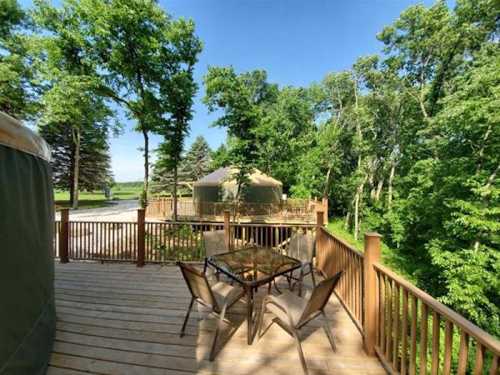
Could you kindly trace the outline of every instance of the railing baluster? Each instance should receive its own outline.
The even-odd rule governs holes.
[[[387,319],[386,337],[385,352],[385,356],[389,359],[391,355],[392,343],[392,319],[393,315],[392,306],[392,280],[389,278],[385,278],[386,285],[387,307],[386,319]]]
[[[385,315],[386,305],[385,292],[386,294],[385,287],[385,275],[380,272],[379,294],[380,314],[380,320],[379,324],[380,328],[380,346],[383,354],[385,351],[386,334],[385,323]]]
[[[489,375],[498,375],[499,355],[494,355],[490,368]]]
[[[480,375],[483,373],[484,357],[484,346],[477,342],[476,343],[476,350],[475,363],[473,375]]]
[[[447,320],[445,324],[445,347],[444,358],[443,375],[449,375],[451,371],[452,354],[453,338],[453,323]]]
[[[432,353],[431,374],[434,375],[438,375],[439,367],[440,335],[440,318],[439,314],[435,311],[433,311],[432,316],[433,316],[432,320],[433,324],[432,335]]]
[[[459,353],[458,364],[457,374],[459,375],[463,375],[466,373],[469,347],[469,336],[466,332],[462,330],[461,332]]]
[[[421,303],[421,322],[420,345],[420,372],[419,370],[420,375],[425,375],[427,370],[427,359],[428,337],[428,308],[425,303]]]
[[[393,359],[392,357],[393,368],[396,370],[398,367],[399,345],[399,333],[400,325],[399,327],[400,317],[400,289],[399,284],[395,282],[394,288],[394,307],[393,330],[394,339],[393,352]]]
[[[411,327],[410,350],[409,367],[409,371],[410,375],[415,375],[416,371],[416,363],[417,341],[417,308],[418,304],[416,298],[412,293],[410,297],[411,303]]]
[[[401,362],[401,375],[406,375],[408,369],[407,366],[408,360],[407,362],[408,346],[408,292],[406,288],[403,288],[403,301],[402,324],[402,339]]]

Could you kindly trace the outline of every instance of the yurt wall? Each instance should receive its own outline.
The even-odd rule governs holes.
[[[237,192],[237,185],[234,176],[236,169],[229,167],[225,167],[217,170],[195,182],[193,192],[193,197],[196,202],[214,202],[229,201],[233,200]],[[250,180],[245,189],[243,200],[250,203],[280,203],[282,196],[282,183],[268,176],[257,170],[255,170],[249,177]]]
[[[0,375],[32,375],[45,374],[50,354],[55,330],[55,314],[53,280],[54,276],[53,250],[54,208],[49,160],[50,154],[48,147],[42,139],[15,120],[0,111],[0,280]]]
[[[216,202],[221,201],[222,194],[221,193],[221,186],[197,186],[195,185],[193,189],[193,199],[198,202]]]
[[[282,190],[281,186],[265,186],[251,185],[245,190],[245,194],[244,198],[246,202],[257,203],[279,203],[282,197]]]

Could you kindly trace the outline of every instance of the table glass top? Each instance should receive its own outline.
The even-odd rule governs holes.
[[[242,282],[253,283],[265,282],[277,275],[288,272],[301,266],[300,261],[277,252],[268,248],[253,247],[251,248],[214,255],[208,258],[209,263],[224,272],[230,274],[236,279]]]

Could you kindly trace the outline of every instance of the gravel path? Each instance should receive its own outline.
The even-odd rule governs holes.
[[[70,210],[70,220],[77,221],[136,221],[137,217],[137,209],[139,208],[139,204],[138,200],[120,200],[118,201],[113,201],[112,205],[104,207],[98,208],[86,209]],[[60,213],[56,212],[56,220],[60,220]]]

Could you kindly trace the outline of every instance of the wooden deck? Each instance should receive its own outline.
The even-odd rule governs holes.
[[[208,353],[215,323],[214,318],[208,318],[202,309],[192,312],[185,337],[180,338],[178,334],[190,297],[179,270],[173,266],[146,265],[143,269],[131,264],[72,263],[56,265],[56,277],[57,331],[48,375],[103,374],[135,374],[140,375],[201,374],[255,375],[260,374],[301,375],[302,371],[293,339],[276,325],[272,325],[262,339],[254,341],[252,346],[247,346],[244,302],[239,302],[232,310],[228,318],[239,326],[234,335],[221,345],[215,362],[208,362]],[[382,374],[386,373],[376,358],[369,357],[363,352],[361,336],[337,300],[333,296],[327,308],[338,349],[336,353],[332,352],[319,321],[304,331],[303,348],[311,374]],[[262,288],[258,295],[259,300],[268,288]],[[228,337],[223,334],[222,340]]]

